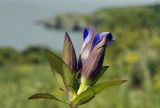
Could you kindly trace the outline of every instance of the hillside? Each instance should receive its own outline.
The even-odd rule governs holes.
[[[97,27],[102,27],[102,26],[106,27],[110,29],[117,27],[128,27],[132,29],[143,28],[159,28],[160,26],[160,5],[155,5],[153,6],[134,7],[114,8],[110,8],[112,9],[107,8],[102,9],[88,15],[82,15],[73,13],[56,16],[47,18],[47,19],[39,21],[36,22],[39,24],[41,24],[48,28],[65,29],[76,30],[80,30],[85,25],[94,25]]]
[[[87,15],[88,22],[92,23],[97,26],[105,26],[109,28],[121,27],[125,27],[133,29],[144,28],[152,28],[150,29],[159,28],[160,26],[160,5],[154,5],[156,6],[152,6],[136,7],[119,8],[109,9],[103,9],[96,12],[88,16]]]

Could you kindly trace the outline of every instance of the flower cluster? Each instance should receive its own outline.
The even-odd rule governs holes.
[[[104,32],[100,34],[96,33],[95,28],[93,27],[87,27],[89,28],[84,28],[83,35],[83,40],[84,40],[82,48],[80,54],[79,59],[77,64],[77,61],[75,51],[71,40],[68,34],[66,32],[64,43],[63,55],[62,58],[67,65],[69,65],[70,69],[73,70],[75,71],[73,72],[80,72],[80,87],[78,91],[78,95],[79,94],[85,90],[89,86],[93,85],[100,74],[100,70],[102,67],[103,62],[106,49],[113,41],[113,38],[111,33],[109,32]]]
[[[45,52],[54,74],[57,80],[60,90],[62,90],[66,95],[68,100],[64,101],[61,100],[55,96],[51,94],[47,93],[38,93],[34,95],[32,95],[29,99],[47,98],[56,100],[70,105],[71,107],[72,108],[76,108],[77,106],[88,102],[95,97],[95,95],[99,93],[103,90],[110,87],[118,85],[126,81],[127,80],[121,80],[109,81],[97,84],[96,83],[107,69],[110,66],[103,66],[104,57],[105,55],[106,49],[109,45],[113,43],[114,40],[111,33],[109,32],[104,32],[100,34],[96,33],[95,28],[93,27],[86,27],[88,28],[84,28],[83,35],[83,40],[84,40],[82,48],[79,57],[77,61],[75,50],[72,42],[67,32],[66,31],[64,42],[63,52],[61,58],[54,53],[48,50],[45,50]]]

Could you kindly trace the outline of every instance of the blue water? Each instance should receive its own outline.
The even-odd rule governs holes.
[[[147,4],[154,3],[157,1],[155,0],[136,0],[132,1],[128,0],[0,0],[0,46],[7,46],[16,48],[20,50],[32,45],[45,45],[50,47],[56,50],[58,50],[62,49],[63,44],[64,32],[66,31],[47,30],[44,28],[40,26],[34,25],[34,21],[38,19],[43,19],[49,16],[54,16],[58,14],[61,14],[71,12],[81,13],[88,14],[94,11],[103,7],[123,6],[128,5]],[[71,32],[70,30],[69,34],[70,34],[77,51],[79,51],[82,43],[81,33]]]

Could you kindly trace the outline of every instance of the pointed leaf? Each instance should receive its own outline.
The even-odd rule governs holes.
[[[52,99],[63,103],[67,103],[58,99],[58,98],[51,94],[47,93],[38,93],[36,94],[35,94],[28,98],[29,100],[34,99]]]
[[[52,52],[48,50],[45,50],[45,52],[47,56],[47,57],[52,69],[53,70],[55,75],[58,82],[61,87],[59,88],[64,88],[63,85],[64,85],[66,89],[70,89],[68,88],[73,87],[73,83],[74,81],[71,70],[69,68],[64,62],[62,59]]]
[[[79,105],[82,105],[87,103],[91,101],[95,96],[94,96],[87,98],[80,103]]]
[[[90,87],[85,91],[83,92],[79,95],[73,100],[73,104],[77,105],[81,105],[82,104],[93,97],[97,94],[104,90],[105,89],[115,86],[119,85],[127,81],[125,80],[116,80],[114,81],[109,81],[95,85]]]

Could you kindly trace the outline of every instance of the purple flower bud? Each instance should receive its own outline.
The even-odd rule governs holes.
[[[106,48],[106,46],[107,38],[105,37],[103,37],[97,45],[98,46],[94,47],[84,66],[82,67],[81,76],[82,80],[81,78],[81,83],[85,83],[86,84],[87,82],[87,86],[89,84],[90,86],[91,81],[95,79],[95,78],[98,74],[98,73],[102,66],[105,52]]]
[[[104,33],[94,35],[94,38],[91,44],[91,48],[88,56],[86,60],[85,58],[84,64],[82,65],[81,76],[81,83],[88,83],[86,84],[91,85],[93,80],[96,79],[96,78],[99,74],[99,72],[102,66],[103,62],[106,49],[106,47],[110,45],[113,41],[113,38],[111,33],[109,32],[102,32]],[[84,56],[86,55],[84,54],[80,54]],[[86,50],[85,48],[84,50]]]
[[[77,70],[77,60],[75,50],[71,40],[67,32],[65,34],[64,44],[62,56],[63,61],[70,67],[70,69],[76,72]]]

